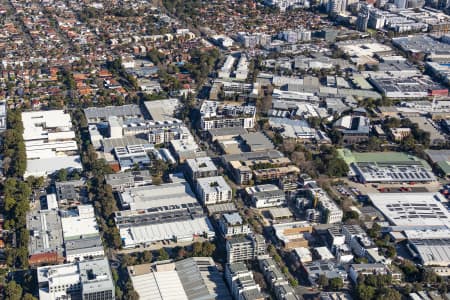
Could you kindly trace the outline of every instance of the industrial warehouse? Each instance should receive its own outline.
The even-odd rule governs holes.
[[[395,152],[371,153],[354,153],[347,149],[344,149],[339,152],[344,161],[349,165],[350,170],[348,176],[353,178],[362,183],[370,183],[374,182],[381,183],[422,182],[429,182],[436,181],[436,178],[427,162],[414,156],[403,153]]]

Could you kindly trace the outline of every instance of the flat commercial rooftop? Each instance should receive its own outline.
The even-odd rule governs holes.
[[[133,247],[136,245],[168,240],[192,240],[193,235],[201,235],[206,232],[210,235],[214,235],[214,229],[207,217],[175,222],[167,222],[159,224],[154,224],[142,226],[136,226],[120,229],[120,234],[125,247]]]
[[[224,137],[228,138],[229,137],[234,137],[248,133],[249,132],[245,129],[240,127],[233,127],[229,128],[213,128],[208,130],[208,131],[211,136],[213,141]]]
[[[178,120],[174,116],[176,111],[180,104],[178,99],[172,98],[170,99],[147,101],[143,103],[148,113],[154,121],[159,121]]]
[[[282,207],[278,208],[273,208],[269,209],[269,212],[273,219],[286,218],[291,218],[293,215],[289,208],[287,207]]]
[[[62,110],[52,110],[46,111],[22,112],[21,116],[24,129],[23,136],[25,143],[27,158],[27,168],[24,177],[34,176],[37,177],[50,175],[56,171],[62,169],[82,169],[81,161],[79,155],[73,155],[78,151],[75,139],[75,134],[72,129],[72,124],[70,114],[66,113]]]
[[[245,152],[238,154],[234,154],[224,155],[222,156],[222,160],[226,163],[228,163],[232,161],[243,161],[254,160],[275,159],[280,158],[285,156],[279,151],[277,150],[268,150],[270,151],[258,152]]]
[[[446,199],[439,193],[369,193],[368,196],[372,203],[393,225],[400,226],[416,226],[417,224],[433,226],[434,225],[439,225],[450,226],[450,213],[446,207],[444,207],[442,203]]]
[[[260,132],[249,133],[240,135],[240,136],[250,148],[252,152],[253,151],[263,151],[270,150],[274,149],[274,146],[272,142],[267,136]]]
[[[417,35],[411,36],[412,35],[404,37],[393,38],[392,41],[394,45],[399,47],[405,51],[418,52],[422,52],[427,54],[436,52],[449,53],[450,51],[450,45],[446,43],[443,43],[435,39],[434,39],[427,35]]]
[[[214,163],[210,157],[206,156],[207,157],[199,157],[191,159],[187,159],[186,162],[190,169],[194,172],[216,172],[217,168]]]
[[[30,140],[44,139],[48,138],[49,130],[47,129],[54,129],[58,128],[60,132],[61,131],[70,131],[72,127],[72,124],[70,115],[62,110],[52,110],[48,111],[23,112],[21,115],[24,129],[23,137],[25,141]]]
[[[27,167],[25,172],[24,177],[33,176],[37,177],[50,175],[57,171],[61,169],[71,169],[82,170],[81,160],[79,155],[74,155],[72,156],[58,156],[50,158],[37,159],[27,160]]]
[[[58,252],[62,257],[63,244],[62,227],[60,218],[56,210],[42,210],[38,211],[33,211],[27,215],[27,228],[33,232],[30,236],[29,247],[29,251],[30,255],[48,252]]]
[[[142,145],[146,147],[151,147],[150,143],[145,139],[140,138],[133,136],[125,136],[121,138],[109,138],[101,140],[101,142],[103,146],[103,151],[108,153],[112,151],[114,148],[119,147],[125,147],[131,145]]]
[[[286,118],[281,118],[269,117],[269,123],[271,127],[282,129],[282,136],[287,138],[302,139],[311,139],[316,137],[317,131],[313,128],[310,127],[306,120],[293,120]]]
[[[236,205],[232,202],[229,202],[225,203],[221,203],[210,205],[207,206],[207,209],[210,215],[217,214],[215,213],[233,212],[237,211]]]
[[[69,216],[67,217],[62,217],[61,220],[64,240],[66,241],[73,239],[77,239],[85,237],[91,237],[99,235],[99,228],[95,216]]]
[[[158,185],[153,185],[131,188],[126,188],[120,195],[122,205],[129,205],[131,210],[147,209],[156,207],[185,204],[190,203],[198,203],[188,183],[184,181],[185,182],[177,182]]]
[[[89,123],[107,119],[111,116],[115,116],[120,118],[129,117],[141,117],[142,113],[138,105],[131,104],[129,105],[118,106],[96,107],[92,107],[84,109],[84,113]]]
[[[346,41],[337,43],[338,48],[339,48],[343,51],[350,56],[358,56],[356,57],[368,56],[370,57],[377,53],[391,51],[392,49],[390,46],[382,44],[374,40],[370,41],[366,40],[354,40],[352,41]]]

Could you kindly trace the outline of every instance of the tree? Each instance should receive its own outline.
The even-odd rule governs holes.
[[[349,211],[345,212],[343,219],[343,221],[346,221],[352,219],[358,220],[359,216],[359,214],[355,211],[351,210],[353,211]]]
[[[115,288],[115,293],[116,299],[123,299],[123,292],[120,287],[121,286],[116,285]]]
[[[296,151],[291,154],[291,159],[296,165],[300,165],[301,163],[305,162],[306,158],[304,153],[299,151]]]
[[[27,293],[26,293],[22,299],[23,300],[37,300],[37,298],[32,295],[33,294]]]
[[[407,279],[413,280],[415,278],[419,275],[419,271],[416,266],[412,261],[406,260],[405,260],[401,266],[400,264],[400,267],[405,275]]]
[[[192,245],[192,255],[195,257],[199,257],[203,256],[202,253],[203,248],[201,243],[199,242],[194,242]]]
[[[391,288],[382,288],[377,297],[376,296],[376,300],[387,300],[385,299],[394,300],[401,300],[402,298],[401,294],[396,290]]]
[[[127,266],[131,266],[136,264],[136,258],[133,256],[128,254],[124,254],[121,260],[122,264],[122,267],[126,268]]]
[[[343,135],[342,132],[334,128],[334,129],[331,130],[328,135],[333,143],[334,144],[340,145],[341,144],[343,139]]]
[[[424,283],[427,283],[432,284],[437,282],[439,278],[435,272],[431,269],[424,269],[422,270],[421,271],[421,276],[420,281]]]
[[[216,248],[216,246],[212,243],[208,241],[205,241],[202,246],[202,256],[207,257],[211,257],[214,252]]]
[[[317,282],[318,285],[322,288],[327,287],[329,285],[329,281],[327,277],[325,275],[321,274],[318,279]]]
[[[389,244],[386,248],[386,253],[385,253],[388,258],[393,258],[397,255],[396,248],[394,246],[390,245]]]
[[[294,140],[290,139],[284,139],[283,142],[282,146],[282,150],[287,153],[292,153],[295,149],[296,144]]]
[[[269,252],[270,256],[273,256],[277,253],[276,250],[275,246],[271,244],[269,244],[267,248],[268,252]]]
[[[161,248],[158,252],[158,259],[159,261],[168,260],[170,257],[167,251],[163,248]]]
[[[293,287],[295,288],[296,287],[299,285],[298,280],[292,277],[290,278],[289,279],[289,284]]]
[[[327,171],[327,175],[335,177],[340,177],[344,176],[348,173],[349,169],[347,164],[341,159],[337,157],[336,157],[329,161],[328,162]]]
[[[370,229],[369,228],[368,233],[369,237],[373,238],[374,239],[379,237],[381,233],[381,227],[378,223],[374,223]]]
[[[369,151],[380,151],[382,150],[381,146],[382,142],[379,138],[372,136],[369,139],[368,143],[367,148]]]
[[[342,158],[340,158],[338,153],[335,147],[332,147],[324,145],[320,147],[320,153],[315,158],[314,162],[318,171],[321,173],[325,173],[329,176],[336,177],[341,177],[347,174],[349,170],[348,166]]]
[[[310,126],[316,129],[318,129],[320,127],[321,121],[319,117],[316,117],[312,116],[307,118],[309,119],[307,120]]]
[[[334,277],[336,278],[332,278],[329,282],[328,289],[333,290],[331,291],[336,291],[342,289],[344,284],[342,278],[338,277]]]
[[[114,282],[117,283],[119,279],[119,275],[116,269],[114,268],[111,269],[112,277]]]
[[[152,262],[152,257],[153,259],[152,252],[148,250],[145,250],[142,254],[142,258],[143,262],[147,262],[148,263]]]
[[[60,169],[57,173],[57,181],[63,182],[61,181],[67,181],[68,173],[69,172],[65,169]]]
[[[375,292],[375,288],[371,286],[368,286],[364,284],[358,284],[357,287],[356,292],[358,299],[363,300],[370,300],[374,298]]]
[[[139,295],[135,290],[131,290],[127,292],[124,298],[127,300],[139,300]]]
[[[274,261],[279,264],[281,263],[282,259],[280,255],[276,253],[273,257]]]
[[[369,286],[376,287],[378,286],[377,276],[373,274],[369,274],[365,276],[364,277],[364,283]]]
[[[6,300],[21,300],[23,291],[21,286],[17,284],[14,280],[10,281],[9,281],[6,286],[4,291],[4,295]]]
[[[152,177],[152,184],[155,185],[161,185],[163,182],[162,178],[159,176],[156,176]]]
[[[162,176],[164,173],[168,168],[168,164],[162,160],[156,159],[155,161],[154,159],[153,165],[151,170],[153,171],[153,175],[160,176]]]

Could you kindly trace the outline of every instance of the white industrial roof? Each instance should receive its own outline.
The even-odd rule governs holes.
[[[176,110],[180,104],[178,99],[174,98],[158,100],[144,102],[144,105],[151,117],[155,121],[159,121],[178,120],[174,116]]]
[[[46,197],[47,202],[47,206],[49,210],[53,209],[57,209],[58,208],[58,204],[56,196],[57,195],[53,193],[51,194],[47,194]]]
[[[66,113],[62,110],[53,110],[49,111],[22,112],[22,121],[24,129],[24,135],[23,133],[24,140],[30,140],[43,138],[47,138],[48,131],[44,128],[57,128],[63,131],[71,130],[70,129],[72,126],[70,115]],[[42,124],[46,124],[43,127]]]
[[[404,231],[405,236],[409,239],[435,239],[446,238],[450,237],[450,228],[434,228],[430,227],[432,228],[421,229],[417,229],[405,230]]]
[[[135,276],[131,276],[132,283],[134,288],[138,294],[141,299],[164,300],[189,300],[186,294],[180,279],[178,275],[177,271],[165,271],[163,272],[151,272],[146,274]]]
[[[79,155],[72,156],[59,156],[48,158],[37,159],[27,160],[27,168],[24,177],[33,176],[37,177],[49,175],[61,169],[77,169],[81,170],[82,168],[81,160]]]
[[[100,234],[99,233],[98,225],[95,217],[86,218],[82,218],[78,216],[72,217],[61,218],[61,220],[63,231],[63,236],[65,240],[69,240],[74,238],[78,238],[81,236],[88,236]]]
[[[174,222],[168,222],[157,224],[146,225],[120,229],[120,234],[125,245],[126,248],[140,243],[148,243],[166,240],[170,240],[175,237],[184,238],[198,234],[202,234],[206,232],[213,234],[214,230],[209,220],[206,218],[199,218],[190,220]]]
[[[71,140],[48,142],[44,142],[44,140],[37,141],[32,141],[25,142],[26,151],[26,155],[28,159],[32,159],[36,158],[40,159],[56,157],[62,152],[69,151],[77,151],[78,149],[77,145],[75,140]]]
[[[121,193],[121,198],[124,203],[128,203],[132,209],[147,209],[155,207],[178,205],[197,202],[195,196],[187,182],[183,181],[184,182],[177,182],[164,184],[157,186],[158,185],[145,186],[125,189],[125,191]]]
[[[309,249],[305,247],[297,247],[299,248],[294,248],[294,251],[299,258],[301,262],[307,262],[312,261],[312,255]]]
[[[70,156],[73,152],[77,152],[78,148],[75,140],[75,133],[73,132],[70,114],[66,113],[62,110],[23,112],[22,119],[24,130],[23,136],[25,143],[27,158],[27,169],[24,177],[33,176],[37,177],[42,176],[46,176],[60,169],[82,169],[81,161],[79,156]]]
[[[416,226],[417,224],[426,225],[450,225],[450,212],[440,203],[445,200],[440,193],[369,193],[368,196],[376,208],[382,212],[391,223],[398,226]]]
[[[317,253],[320,257],[320,259],[324,260],[333,259],[334,259],[334,256],[327,247],[316,247],[315,249]]]

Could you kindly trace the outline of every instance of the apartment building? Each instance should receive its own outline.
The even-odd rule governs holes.
[[[200,109],[201,116],[200,127],[203,130],[207,130],[215,128],[224,128],[241,127],[246,129],[253,128],[255,124],[256,108],[250,105],[244,106],[227,104],[223,105],[216,101],[204,101]]]
[[[231,291],[233,298],[239,300],[248,299],[261,300],[266,298],[261,292],[260,286],[255,283],[252,271],[248,270],[244,263],[231,263],[226,265],[225,270],[225,275],[226,281]]]
[[[254,259],[259,255],[265,254],[266,250],[266,246],[264,238],[262,235],[256,235],[252,235],[232,237],[231,239],[227,240],[226,246],[227,254],[227,263],[243,262]]]
[[[225,237],[229,237],[237,235],[248,234],[252,233],[250,226],[245,222],[243,220],[239,213],[236,212],[232,213],[224,213],[219,221],[219,226],[222,233]]]
[[[194,183],[198,178],[213,177],[218,176],[218,170],[210,157],[204,156],[206,157],[199,157],[191,159],[186,159],[187,170],[186,172],[189,179]]]
[[[232,190],[230,186],[226,183],[225,179],[221,176],[216,176],[212,177],[198,178],[197,181],[197,192],[201,202],[205,205],[215,204],[225,202],[230,202],[232,199]]]

